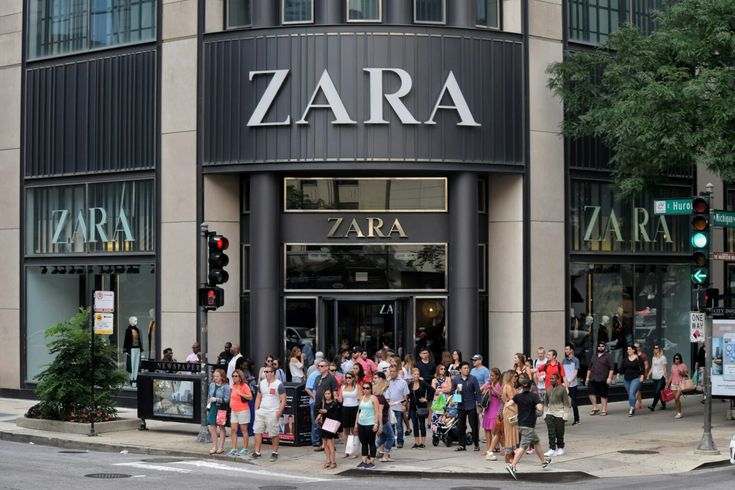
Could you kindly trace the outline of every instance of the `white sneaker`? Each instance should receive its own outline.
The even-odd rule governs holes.
[[[486,454],[486,460],[493,461],[497,461],[497,457],[494,455],[492,451],[488,451]]]
[[[557,453],[556,452],[554,449],[550,449],[544,453],[544,456],[549,457],[553,456]]]
[[[555,454],[557,456],[561,456],[565,455],[565,450],[562,448],[558,448]]]

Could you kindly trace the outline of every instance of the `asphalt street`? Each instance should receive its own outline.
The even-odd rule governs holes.
[[[0,489],[32,489],[43,488],[66,489],[92,489],[141,487],[156,488],[202,488],[271,490],[314,489],[339,489],[359,487],[378,488],[382,490],[397,489],[487,490],[502,489],[532,489],[554,487],[589,489],[615,489],[629,487],[652,489],[732,489],[735,476],[735,467],[728,466],[696,471],[681,475],[664,475],[653,477],[609,478],[572,482],[552,481],[533,483],[523,481],[523,469],[532,467],[530,462],[519,464],[519,481],[512,480],[506,475],[494,475],[488,480],[436,479],[381,477],[367,473],[347,477],[335,476],[315,477],[279,472],[277,465],[267,469],[245,463],[223,462],[201,459],[151,457],[146,455],[64,450],[40,445],[15,443],[2,441],[0,445]],[[561,474],[549,474],[554,478]]]

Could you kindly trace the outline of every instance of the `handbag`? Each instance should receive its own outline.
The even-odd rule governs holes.
[[[227,410],[225,409],[219,409],[217,410],[216,421],[216,425],[221,426],[222,426],[226,425],[227,419]]]
[[[418,416],[423,417],[427,416],[428,414],[428,408],[426,407],[417,407],[416,412]]]
[[[480,404],[481,408],[486,409],[488,408],[490,400],[491,392],[491,388],[490,388],[483,394],[481,400],[480,399]]]
[[[689,378],[684,378],[680,381],[679,385],[679,389],[684,393],[689,393],[694,391],[695,389],[695,385],[693,381]]]
[[[670,402],[675,399],[675,395],[673,391],[669,388],[668,387],[663,389],[660,393],[660,398],[662,403],[666,403]]]
[[[454,393],[452,396],[452,402],[457,403],[461,403],[462,401],[462,394],[460,393]]]
[[[329,418],[325,418],[322,424],[321,429],[331,433],[336,434],[340,427],[341,423],[334,419]]]
[[[518,414],[516,414],[508,417],[508,421],[510,425],[517,425],[518,421]]]

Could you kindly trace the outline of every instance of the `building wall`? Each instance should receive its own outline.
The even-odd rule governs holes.
[[[546,86],[548,77],[545,72],[548,64],[563,60],[562,27],[562,0],[528,0],[528,45],[530,129],[529,133],[530,153],[529,169],[530,191],[528,198],[530,203],[530,285],[530,347],[532,351],[539,346],[560,348],[564,344],[566,271],[564,258],[566,253],[565,228],[566,203],[564,193],[564,144],[559,132],[563,117],[563,108],[559,100],[554,97]]]
[[[20,146],[21,138],[21,74],[22,42],[22,20],[23,0],[6,0],[0,3],[0,97],[0,107],[3,107],[3,116],[0,121],[0,207],[3,211],[0,215],[0,275],[3,279],[0,283],[0,345],[4,346],[4,368],[0,370],[0,388],[20,388],[20,354],[21,350],[20,321],[20,269],[19,265],[21,232],[20,219],[21,200],[20,196],[21,174]]]
[[[198,235],[197,210],[197,182],[198,178],[196,152],[197,126],[197,0],[164,1],[162,20],[161,131],[161,169],[160,173],[161,219],[161,264],[160,278],[161,288],[161,347],[172,347],[176,356],[182,356],[190,351],[191,344],[197,337],[197,272],[196,268]]]

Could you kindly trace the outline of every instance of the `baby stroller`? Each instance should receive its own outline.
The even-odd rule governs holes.
[[[456,403],[449,402],[443,414],[432,413],[432,443],[435,447],[439,445],[440,441],[445,443],[446,447],[451,447],[454,441],[459,441],[458,410]],[[466,444],[469,445],[473,444],[471,433],[466,433]]]

